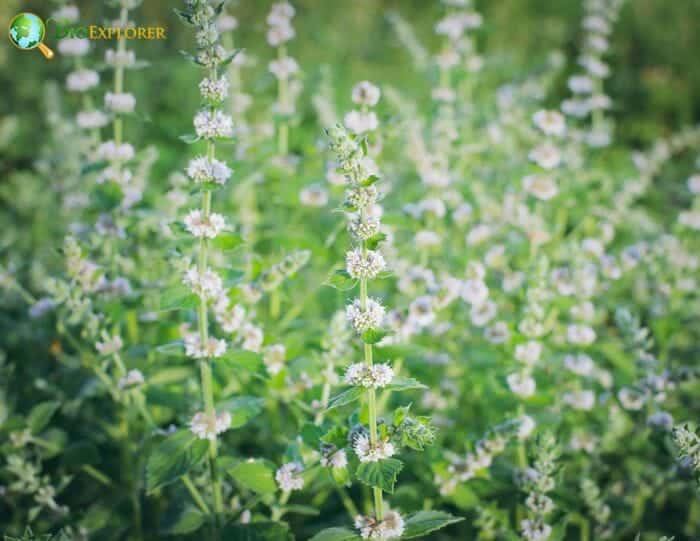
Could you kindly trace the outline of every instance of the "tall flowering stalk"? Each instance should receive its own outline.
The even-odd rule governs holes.
[[[227,348],[226,342],[209,335],[209,317],[210,302],[226,300],[222,279],[209,265],[209,244],[225,229],[225,221],[223,216],[212,211],[212,194],[214,189],[226,183],[232,172],[225,163],[216,159],[216,140],[230,138],[233,134],[233,125],[231,117],[223,113],[219,108],[227,95],[229,81],[218,73],[232,58],[220,44],[216,21],[219,10],[205,0],[187,0],[187,11],[181,13],[181,17],[196,28],[197,53],[193,60],[207,72],[199,85],[203,106],[194,117],[196,139],[206,141],[206,153],[191,160],[187,168],[188,177],[201,189],[201,207],[188,213],[184,220],[185,229],[198,241],[196,264],[187,269],[183,281],[198,298],[197,319],[197,332],[185,335],[186,354],[199,361],[201,390],[204,410],[193,417],[190,424],[192,432],[200,438],[209,440],[208,453],[215,513],[218,517],[224,511],[221,481],[216,463],[218,454],[217,435],[229,428],[231,421],[229,412],[215,412],[212,373],[212,359],[223,356]]]

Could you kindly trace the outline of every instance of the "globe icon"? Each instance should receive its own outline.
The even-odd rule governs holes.
[[[42,43],[45,36],[45,25],[42,19],[33,13],[24,12],[17,15],[12,19],[9,29],[9,37],[11,42],[20,49],[25,50],[30,50],[38,47],[46,58],[51,58],[54,52]]]

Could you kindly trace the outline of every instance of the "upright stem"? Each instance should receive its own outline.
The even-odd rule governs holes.
[[[210,441],[209,450],[209,467],[214,500],[214,507],[217,523],[223,511],[223,501],[221,484],[216,463],[218,452],[217,439]],[[200,371],[202,395],[207,418],[212,419],[216,415],[214,404],[211,359],[207,357],[200,360]],[[207,299],[200,297],[198,312],[198,327],[201,346],[206,349],[209,340],[208,329],[208,320]],[[198,270],[201,277],[206,271],[208,252],[208,240],[202,236],[199,243]],[[202,193],[202,221],[208,220],[211,212],[211,191],[205,189]],[[215,143],[211,140],[207,140],[207,156],[210,161],[215,157]],[[212,68],[209,75],[212,79],[216,79],[217,75],[216,69]]]
[[[114,93],[122,93],[124,86],[124,68],[120,61],[118,62],[114,76]],[[121,116],[117,114],[114,119],[113,123],[114,135],[115,144],[120,144],[122,139],[123,125],[123,121]],[[117,58],[121,59],[126,49],[126,41],[123,37],[118,40],[117,48],[118,52]],[[120,13],[120,23],[123,28],[126,27],[128,20],[128,10],[124,7],[122,7]]]
[[[280,155],[285,156],[288,154],[288,126],[286,118],[280,121],[278,129],[278,150]],[[278,85],[278,102],[282,107],[283,111],[280,113],[284,113],[288,104],[288,81],[286,77],[280,77]],[[286,47],[283,45],[278,48],[278,59],[283,60],[286,56]]]
[[[371,446],[376,447],[378,438],[377,423],[377,415],[376,390],[371,386],[368,390],[368,408],[370,439]],[[383,520],[383,496],[381,488],[373,487],[373,491],[375,514],[376,519],[379,521]],[[367,302],[368,298],[367,289],[367,279],[363,277],[360,281],[360,297],[361,307],[364,312],[367,308]],[[367,366],[372,366],[373,362],[373,352],[372,345],[364,343],[364,361]],[[366,256],[366,246],[364,240],[361,244],[363,256]]]

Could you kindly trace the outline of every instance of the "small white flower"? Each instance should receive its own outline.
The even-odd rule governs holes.
[[[535,393],[536,387],[536,382],[531,376],[525,373],[513,373],[507,376],[507,382],[510,389],[513,393],[523,398],[531,397]]]
[[[99,158],[109,161],[125,162],[133,159],[135,152],[133,146],[128,143],[117,144],[115,141],[111,140],[103,143],[98,147],[96,152]]]
[[[484,335],[486,339],[490,342],[494,344],[499,344],[504,343],[508,341],[510,337],[510,333],[507,326],[505,322],[498,322],[493,325],[485,330]]]
[[[470,279],[464,281],[461,293],[461,298],[473,306],[477,306],[485,303],[488,298],[489,290],[486,284],[480,279]]]
[[[306,206],[313,207],[322,207],[328,204],[328,192],[321,186],[317,184],[312,184],[302,189],[299,196],[301,203]]]
[[[304,480],[302,475],[303,471],[303,466],[297,462],[291,462],[283,465],[276,471],[275,478],[279,487],[284,492],[289,492],[302,489],[304,485]]]
[[[296,61],[290,57],[285,57],[271,61],[268,66],[269,71],[278,79],[287,79],[292,75],[298,72],[299,67]]]
[[[377,462],[384,459],[389,458],[394,455],[395,449],[393,445],[390,441],[381,439],[373,446],[370,441],[369,436],[365,434],[359,434],[354,437],[353,444],[353,449],[359,460],[364,463],[373,462]]]
[[[362,81],[355,85],[352,90],[352,101],[357,104],[372,107],[376,106],[381,96],[381,92],[378,87],[368,81]]]
[[[568,326],[567,331],[567,339],[570,343],[578,345],[590,345],[596,340],[596,333],[590,326],[584,325],[573,324]]]
[[[405,527],[404,521],[400,514],[394,511],[390,510],[385,512],[383,520],[379,521],[375,517],[359,515],[355,517],[354,525],[359,530],[361,538],[376,541],[387,541],[393,539],[399,539],[403,535]]]
[[[374,364],[370,367],[364,363],[354,363],[347,368],[345,375],[345,380],[347,384],[369,388],[381,388],[391,383],[394,376],[394,372],[390,365],[386,364]]]
[[[561,153],[559,149],[549,142],[545,142],[532,150],[529,154],[529,159],[545,169],[550,170],[556,168],[561,162]]]
[[[217,27],[218,31],[223,33],[232,31],[238,28],[239,24],[237,19],[229,14],[224,13],[219,16],[217,20]]]
[[[425,230],[421,230],[416,233],[414,237],[414,242],[417,247],[424,249],[429,248],[433,248],[440,245],[442,241],[441,236],[437,233],[433,231]]]
[[[102,355],[110,355],[115,353],[121,350],[123,346],[123,342],[122,338],[118,335],[111,336],[105,335],[102,341],[98,341],[95,345],[96,350]]]
[[[379,124],[377,114],[372,111],[365,112],[354,110],[347,113],[344,118],[344,124],[348,129],[357,134],[361,134],[376,130]]]
[[[142,372],[136,369],[133,369],[128,371],[126,375],[121,378],[118,383],[119,389],[123,389],[136,386],[141,385],[145,382]]]
[[[574,75],[569,78],[568,82],[568,86],[571,91],[576,94],[589,94],[593,91],[594,87],[593,80],[589,77],[585,75]]]
[[[287,21],[270,27],[266,35],[267,40],[269,45],[276,47],[281,45],[289,41],[294,38],[295,32],[292,26]]]
[[[646,401],[645,395],[643,393],[627,387],[623,387],[618,393],[618,398],[621,404],[626,410],[637,411],[643,407]]]
[[[576,374],[582,376],[590,376],[593,372],[595,365],[592,359],[588,355],[581,353],[577,354],[567,354],[564,359],[564,364],[567,369]]]
[[[194,125],[197,136],[208,139],[220,137],[231,137],[233,134],[233,122],[230,116],[218,110],[214,111],[202,110],[195,115],[194,120]]]
[[[368,298],[365,311],[361,307],[361,302],[358,298],[346,307],[346,317],[356,331],[356,332],[361,333],[367,330],[379,328],[381,326],[385,313],[385,308],[376,300]]]
[[[128,50],[121,51],[112,49],[107,49],[105,52],[105,63],[111,67],[115,68],[118,67],[130,66],[136,63],[136,59],[134,51]]]
[[[184,336],[185,354],[189,357],[198,359],[207,358],[218,358],[224,355],[227,349],[227,344],[225,340],[212,337],[209,337],[206,346],[202,347],[199,334],[191,333]]]
[[[227,77],[223,77],[216,79],[204,78],[199,84],[199,88],[200,94],[204,100],[214,103],[219,103],[225,99],[228,94],[229,83]]]
[[[589,411],[595,406],[595,392],[588,390],[583,390],[579,391],[571,392],[563,394],[563,401],[575,409],[580,410]]]
[[[194,415],[190,422],[190,429],[198,438],[212,441],[216,440],[217,436],[227,430],[231,424],[231,414],[226,411],[209,416],[204,412],[199,412]]]
[[[549,110],[540,110],[533,114],[533,122],[545,135],[562,136],[566,133],[566,123],[563,115],[557,111]]]
[[[239,330],[244,323],[246,312],[244,307],[240,304],[236,304],[231,308],[228,307],[228,298],[224,296],[225,305],[217,303],[215,308],[217,321],[225,332],[229,333],[233,333]]]
[[[551,535],[552,531],[552,527],[545,523],[529,519],[524,519],[521,523],[521,530],[523,537],[526,541],[546,541]]]
[[[527,415],[523,415],[523,416],[519,418],[519,425],[518,429],[517,434],[518,439],[522,440],[527,439],[536,427],[536,423],[533,418]]]
[[[58,41],[57,48],[59,53],[64,56],[73,56],[77,57],[86,55],[90,46],[90,41],[86,38],[64,38]]]
[[[108,125],[109,119],[102,111],[96,110],[89,110],[77,113],[76,117],[76,121],[79,127],[83,129],[98,129]]]
[[[700,172],[699,174],[695,174],[689,177],[687,181],[687,185],[690,192],[694,194],[700,194]]]
[[[134,111],[136,100],[133,94],[129,93],[119,93],[107,92],[104,97],[104,103],[106,108],[116,113],[130,113]]]
[[[241,329],[240,334],[243,340],[241,344],[242,348],[249,351],[259,352],[261,348],[264,337],[263,332],[261,328],[247,322]]]
[[[471,229],[467,235],[466,240],[467,244],[471,246],[475,246],[481,244],[493,235],[494,231],[492,226],[488,224],[477,224]]]
[[[283,369],[286,356],[286,347],[282,344],[276,344],[266,347],[263,353],[263,360],[269,374],[273,376],[279,373]]]
[[[542,344],[537,341],[531,340],[522,344],[518,344],[515,349],[515,358],[527,366],[533,366],[540,358],[542,350]]]
[[[191,266],[186,272],[183,278],[183,283],[191,288],[195,294],[201,298],[210,300],[218,298],[223,293],[223,283],[221,277],[210,268],[205,269],[203,273],[200,273],[197,267]]]
[[[87,69],[80,69],[69,74],[66,79],[66,89],[73,92],[84,92],[98,85],[100,80],[99,75],[96,71]]]
[[[557,195],[558,191],[557,185],[555,181],[551,176],[539,174],[540,175],[528,175],[523,178],[523,186],[526,192],[527,192],[541,200],[548,200]]]
[[[691,229],[700,230],[700,211],[687,211],[679,213],[678,220],[678,224],[682,225]]]
[[[386,263],[383,256],[379,251],[369,250],[365,250],[364,254],[362,248],[356,248],[346,253],[346,269],[349,275],[355,279],[373,279],[386,268]]]
[[[497,305],[492,301],[488,300],[478,305],[472,305],[470,315],[472,324],[479,327],[485,326],[490,321],[497,315]]]
[[[199,156],[190,161],[186,171],[188,176],[196,183],[212,182],[221,185],[225,184],[232,173],[231,169],[223,162],[216,159],[210,159],[204,156]]]
[[[327,467],[341,469],[347,467],[348,463],[347,454],[344,449],[339,449],[331,454],[330,456],[323,456],[320,460],[321,465]]]
[[[192,210],[185,216],[184,221],[185,227],[189,233],[198,238],[206,238],[210,239],[215,238],[225,228],[226,224],[224,218],[221,214],[211,213],[205,220],[200,210]]]
[[[77,6],[71,4],[67,4],[62,6],[57,9],[52,13],[51,18],[62,23],[76,23],[79,18],[79,10]]]

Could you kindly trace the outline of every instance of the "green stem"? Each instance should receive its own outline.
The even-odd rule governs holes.
[[[190,493],[193,499],[205,514],[210,514],[210,510],[201,495],[199,491],[193,483],[191,479],[187,473],[181,478],[183,483]]]
[[[124,86],[124,67],[120,64],[115,68],[114,81],[114,93],[122,93]],[[116,144],[120,144],[122,139],[123,125],[123,121],[120,115],[117,114],[114,119],[113,125],[114,133],[114,139]],[[122,6],[120,13],[120,25],[125,28],[128,20],[128,10]],[[117,48],[118,52],[118,57],[121,58],[126,49],[126,40],[122,37],[118,42]]]

